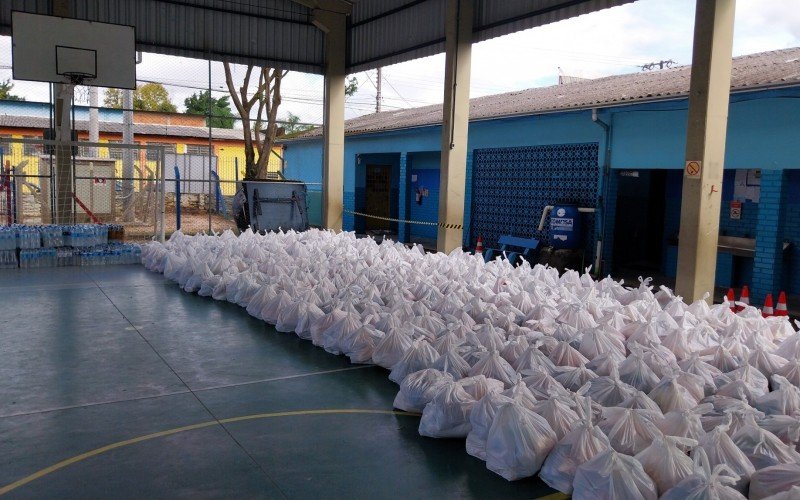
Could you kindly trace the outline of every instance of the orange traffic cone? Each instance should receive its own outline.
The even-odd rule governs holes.
[[[483,244],[483,240],[482,236],[478,235],[475,251],[476,254],[483,253],[484,248]]]
[[[729,288],[729,289],[726,295],[727,302],[729,303],[732,312],[736,312],[735,298],[735,294],[733,288]]]
[[[785,291],[781,291],[779,295],[778,301],[775,310],[775,316],[788,316],[787,303]]]
[[[737,310],[740,311],[744,310],[748,306],[750,305],[749,290],[748,286],[744,284],[741,294],[739,302],[742,305],[737,305]]]
[[[769,317],[774,315],[773,304],[773,298],[771,293],[766,295],[765,302],[762,311],[762,315],[764,318]]]

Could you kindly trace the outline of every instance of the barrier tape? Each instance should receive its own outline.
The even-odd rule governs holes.
[[[404,223],[431,226],[435,226],[447,229],[463,229],[463,225],[459,224],[451,224],[434,222],[424,221],[416,221],[393,218],[378,216],[350,210],[344,209],[343,212],[349,214],[361,216],[370,218],[392,222]]]

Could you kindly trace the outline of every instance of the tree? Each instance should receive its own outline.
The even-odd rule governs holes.
[[[286,119],[283,122],[284,133],[288,135],[300,132],[314,128],[314,125],[304,124],[300,123],[300,117],[289,112]]]
[[[133,98],[133,109],[147,111],[168,112],[173,113],[177,112],[177,108],[170,100],[169,92],[162,84],[156,83],[146,83],[135,87]],[[111,88],[106,90],[104,101],[104,106],[112,108],[123,108],[123,90]]]
[[[359,87],[359,83],[356,77],[352,77],[346,80],[345,95],[348,97],[354,95],[357,91]]]
[[[212,115],[206,118],[206,125],[221,128],[232,129],[234,125],[234,116],[231,109],[228,96],[217,98],[210,96],[210,91],[200,91],[185,99],[184,102],[187,114],[206,115]]]
[[[247,66],[242,85],[236,90],[229,62],[223,62],[227,86],[233,103],[242,121],[246,168],[245,180],[266,179],[269,158],[277,133],[277,114],[281,101],[281,83],[288,71],[267,67],[257,67],[251,64]],[[254,69],[257,75],[257,83],[254,89],[250,88]]]
[[[0,99],[5,100],[20,101],[24,101],[25,99],[19,96],[12,94],[11,92],[14,86],[10,79],[8,79],[0,82]]]

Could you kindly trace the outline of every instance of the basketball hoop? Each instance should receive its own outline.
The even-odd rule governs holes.
[[[60,73],[65,77],[66,77],[70,84],[74,86],[82,86],[85,79],[90,79],[95,77],[96,75],[91,74],[82,72],[70,71],[72,72],[66,72]],[[88,89],[85,90],[88,96]]]
[[[13,11],[12,16],[13,41],[12,46],[12,75],[15,80],[27,80],[60,83],[70,86],[93,86],[132,89],[136,87],[135,70],[135,35],[133,27]]]

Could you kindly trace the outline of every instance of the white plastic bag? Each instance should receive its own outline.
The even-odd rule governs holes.
[[[774,465],[800,462],[800,455],[792,448],[780,441],[780,439],[770,432],[758,426],[752,414],[744,415],[744,423],[731,438],[733,442],[748,458],[757,471]]]
[[[438,370],[451,374],[455,380],[457,380],[468,376],[470,366],[459,354],[455,348],[451,348],[437,358],[432,367]]]
[[[502,392],[504,388],[504,384],[499,380],[488,378],[483,375],[476,375],[474,376],[466,377],[455,382],[461,386],[461,387],[477,401],[481,399],[487,394],[491,392]]]
[[[405,377],[400,385],[400,389],[394,400],[394,407],[405,411],[414,412],[422,412],[427,404],[431,401],[437,392],[447,385],[452,384],[453,380],[452,376],[434,369],[429,368],[412,373]]]
[[[431,367],[439,356],[433,347],[424,339],[413,341],[411,348],[407,350],[402,358],[392,368],[389,378],[399,385],[408,374]]]
[[[601,405],[607,407],[617,406],[629,397],[635,394],[636,389],[620,380],[615,366],[610,375],[593,379],[589,383],[590,385],[586,395]]]
[[[511,386],[516,378],[516,374],[514,370],[508,362],[500,356],[499,352],[495,350],[491,350],[482,357],[480,361],[473,366],[468,372],[469,376],[481,375],[501,381],[507,389]]]
[[[572,493],[573,487],[573,482],[577,468],[600,453],[611,448],[607,437],[598,427],[594,426],[592,419],[592,411],[587,399],[586,404],[579,421],[574,424],[573,429],[562,438],[548,456],[543,465],[540,474],[540,478],[551,487],[566,494]]]
[[[631,353],[619,366],[619,376],[620,380],[641,391],[648,393],[658,384],[659,378],[648,365],[645,361],[642,351],[637,346]]]
[[[785,378],[780,375],[773,375],[772,379],[775,390],[757,398],[754,406],[767,415],[790,415],[800,413],[800,389],[793,385]]]
[[[642,463],[644,469],[656,485],[659,495],[663,494],[684,479],[693,474],[694,470],[693,462],[679,446],[695,446],[698,442],[692,439],[671,436],[657,436],[650,445],[634,457]]]
[[[399,329],[392,329],[387,334],[375,347],[372,358],[374,363],[386,369],[391,369],[403,356],[407,350],[411,348],[412,341],[409,335]]]
[[[533,408],[533,411],[544,418],[548,423],[556,435],[558,440],[562,439],[572,428],[575,423],[579,421],[579,415],[571,408],[575,404],[571,399],[555,396],[545,400],[537,402]]]
[[[650,391],[648,395],[653,401],[657,403],[664,413],[672,411],[678,411],[687,410],[693,408],[697,405],[698,401],[687,388],[678,382],[678,374],[673,374],[665,377]]]
[[[459,384],[455,382],[447,384],[439,390],[433,398],[425,407],[419,425],[419,435],[436,438],[465,438],[471,430],[471,425],[469,420],[472,409],[477,401]]]
[[[661,413],[660,407],[642,391],[636,391],[633,395],[624,400],[619,406],[623,408],[635,409],[639,409],[653,411],[657,413]]]
[[[750,480],[750,476],[755,472],[755,468],[745,454],[736,446],[727,433],[729,423],[718,425],[698,440],[698,445],[692,452],[692,456],[702,449],[708,459],[709,467],[714,468],[718,465],[724,465],[730,468],[739,478],[733,487],[742,493],[746,492]]]
[[[655,421],[656,426],[664,435],[682,437],[692,439],[697,441],[706,434],[703,428],[700,416],[711,411],[714,407],[710,404],[702,404],[692,408],[684,410],[671,411],[665,414],[663,418]],[[685,448],[684,451],[689,451]]]
[[[340,346],[343,354],[349,357],[350,361],[355,364],[364,364],[372,362],[372,355],[374,352],[375,345],[380,339],[380,333],[372,325],[367,323],[362,326],[353,332],[348,334],[341,339]]]
[[[558,367],[554,378],[567,389],[574,392],[591,380],[598,377],[595,373],[584,366],[574,367],[565,367]]]
[[[697,449],[693,454],[693,463],[694,467],[693,474],[685,478],[676,485],[663,494],[660,500],[746,500],[744,496],[733,487],[740,477],[725,464],[719,464],[711,468],[707,457],[703,449]]]
[[[537,473],[547,456],[555,445],[557,441],[555,434],[545,419],[526,408],[517,402],[504,405],[500,408],[494,418],[488,434],[486,448],[486,461],[488,469],[511,481],[531,476]]]
[[[485,461],[486,459],[486,443],[488,436],[489,430],[496,414],[501,406],[512,403],[513,400],[509,397],[497,392],[490,392],[475,404],[470,414],[471,429],[466,440],[466,450],[468,454]]]
[[[636,410],[614,407],[616,408],[604,408],[603,413],[604,420],[600,422],[599,427],[606,433],[613,448],[618,452],[633,456],[640,452],[650,445],[655,438],[662,434],[652,422],[660,417],[659,413],[646,410]]]
[[[784,443],[799,451],[798,446],[800,443],[800,418],[796,416],[782,415],[772,415],[758,421],[758,425],[764,429],[772,433],[776,436]]]
[[[800,464],[794,463],[776,465],[762,469],[754,473],[751,478],[750,489],[750,498],[760,500],[788,490],[794,487],[800,486]]]
[[[656,500],[658,496],[655,485],[651,479],[644,470],[640,462],[634,458],[609,449],[597,455],[590,460],[578,466],[575,476],[574,483],[573,498],[580,499],[607,500]]]

